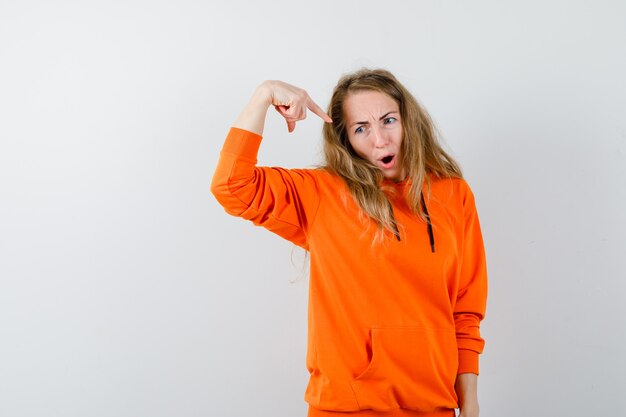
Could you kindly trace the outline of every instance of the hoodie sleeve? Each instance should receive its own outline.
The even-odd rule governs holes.
[[[211,191],[217,200],[224,208],[227,213],[252,221],[255,225],[262,226],[299,246],[308,249],[306,233],[309,222],[318,206],[319,200],[314,170],[291,170],[280,168],[256,167],[257,155],[262,137],[254,133],[233,127],[229,132],[221,151],[219,161],[211,183]]]
[[[463,237],[459,289],[454,309],[454,316],[459,357],[459,366],[458,373],[479,373],[479,361],[478,356],[483,350],[485,343],[480,334],[480,322],[484,318],[486,310],[487,288],[487,274],[486,259],[481,230],[473,193],[467,184],[463,181],[463,186],[461,190],[463,213]]]

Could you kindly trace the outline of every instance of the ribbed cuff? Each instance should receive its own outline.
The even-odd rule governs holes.
[[[244,157],[256,161],[257,155],[261,144],[262,136],[252,132],[235,127],[231,127],[223,145],[222,150],[223,153],[228,153]]]
[[[459,364],[459,368],[457,374],[466,373],[473,373],[477,375],[479,374],[479,354],[474,351],[469,350],[465,349],[459,349],[458,354]]]

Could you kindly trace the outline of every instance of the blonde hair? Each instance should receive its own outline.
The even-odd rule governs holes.
[[[382,187],[383,175],[381,170],[357,154],[349,143],[343,112],[344,101],[351,93],[359,91],[378,91],[386,94],[396,101],[399,107],[403,132],[401,151],[402,165],[411,181],[407,195],[407,202],[412,211],[424,221],[428,221],[428,216],[420,205],[423,195],[422,184],[426,181],[426,196],[430,195],[430,175],[440,178],[462,177],[460,166],[440,145],[434,123],[426,111],[403,85],[388,71],[380,69],[362,69],[353,73],[345,75],[340,79],[334,90],[327,113],[333,120],[332,124],[324,124],[323,132],[324,140],[323,148],[325,160],[325,168],[337,174],[346,184],[352,196],[364,214],[373,220],[379,229],[375,239],[381,239],[386,229],[399,239],[400,235],[391,205]]]

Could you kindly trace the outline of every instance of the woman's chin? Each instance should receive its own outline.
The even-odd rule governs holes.
[[[390,170],[386,172],[384,171],[383,170],[383,175],[386,180],[390,181],[397,182],[401,181],[405,179],[405,176],[401,174],[403,173],[401,172],[393,172],[397,170]]]

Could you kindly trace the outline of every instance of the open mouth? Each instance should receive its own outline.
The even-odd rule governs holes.
[[[395,164],[395,155],[388,155],[380,159],[381,164],[383,168],[392,168]]]

